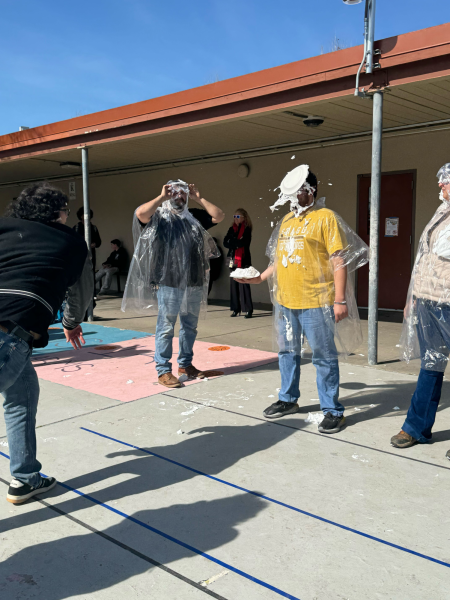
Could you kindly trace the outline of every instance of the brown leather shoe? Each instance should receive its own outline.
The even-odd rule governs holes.
[[[182,387],[182,385],[178,380],[172,373],[168,372],[158,377],[158,383],[166,387],[171,388],[178,388]]]
[[[391,445],[397,448],[407,448],[413,446],[419,442],[414,438],[402,430],[398,434],[392,437],[390,441]]]
[[[183,368],[179,367],[178,372],[178,376],[186,375],[188,380],[197,379],[204,379],[205,377],[205,373],[200,371],[197,369],[192,365],[189,366],[185,368]]]

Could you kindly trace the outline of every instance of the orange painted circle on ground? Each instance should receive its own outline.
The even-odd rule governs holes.
[[[213,346],[215,347],[211,347],[207,350],[214,351],[216,351],[217,352],[229,350],[231,348],[228,346]]]
[[[103,345],[93,348],[96,350],[116,350],[121,349],[121,346],[117,345]]]

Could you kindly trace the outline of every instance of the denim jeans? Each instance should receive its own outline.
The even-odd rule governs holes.
[[[339,371],[338,354],[334,339],[334,332],[326,320],[322,308],[302,309],[289,309],[280,305],[281,324],[279,334],[282,338],[282,347],[289,346],[293,351],[279,351],[279,362],[281,377],[281,388],[278,399],[285,402],[296,402],[300,396],[300,373],[302,334],[306,336],[313,353],[312,362],[316,369],[316,380],[321,409],[325,415],[329,412],[335,416],[343,415],[344,407],[339,401]],[[293,336],[293,342],[287,339],[286,328],[287,322],[293,328],[288,337]]]
[[[11,475],[17,479],[34,487],[38,484],[41,478],[39,473],[41,465],[36,458],[36,438],[35,429],[36,415],[39,396],[39,384],[35,370],[31,363],[31,349],[24,341],[12,335],[0,332],[0,391],[5,398],[3,403],[10,459],[10,467]]]
[[[102,282],[101,290],[106,291],[110,288],[112,280],[113,275],[119,271],[118,267],[114,267],[106,268],[102,267],[95,275],[95,283],[97,283],[104,279],[103,284]]]
[[[441,394],[444,372],[447,365],[450,346],[450,304],[440,304],[427,300],[417,299],[417,311],[418,323],[417,328],[421,358],[421,368],[415,392],[402,429],[421,443],[429,442],[432,436],[431,430],[434,424]]]
[[[186,368],[192,364],[193,356],[193,347],[197,334],[197,327],[203,293],[203,288],[199,287],[182,289],[164,286],[160,286],[157,293],[158,301],[158,314],[155,338],[155,355],[156,369],[159,376],[172,371],[171,361],[173,350],[174,327],[179,314],[180,316],[179,347],[178,362],[179,367]]]

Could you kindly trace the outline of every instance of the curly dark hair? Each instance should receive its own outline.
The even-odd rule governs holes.
[[[30,185],[21,192],[20,195],[11,202],[7,209],[6,216],[44,223],[55,221],[60,217],[59,212],[68,206],[68,199],[65,193],[46,182],[41,182]]]

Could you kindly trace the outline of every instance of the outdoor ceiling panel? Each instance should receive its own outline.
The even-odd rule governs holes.
[[[277,145],[313,142],[318,139],[368,131],[372,129],[372,102],[349,95],[344,97],[318,101],[237,118],[134,137],[124,140],[91,145],[89,152],[89,167],[92,172],[172,161],[236,151],[242,151]],[[383,123],[386,128],[450,118],[450,78],[446,77],[394,87],[385,93]],[[44,154],[32,159],[23,159],[0,162],[0,183],[30,179],[38,180],[46,177],[59,176],[67,178],[80,176],[80,171],[61,170],[58,163],[67,161],[82,162],[79,148],[66,151]],[[325,118],[324,123],[316,128],[307,128],[300,117],[289,115],[287,110],[303,115],[316,115]]]
[[[412,116],[412,118],[417,118],[422,120],[425,115],[429,120],[447,118],[449,111],[449,107],[446,108],[442,103],[439,107],[434,106],[434,102],[410,93],[407,88],[398,90],[394,89],[391,93],[386,94],[387,98],[404,109],[405,113]]]
[[[305,132],[306,127],[303,123],[301,118],[290,115],[283,112],[272,115],[272,119],[274,123],[278,123],[280,127],[289,127],[298,131]],[[347,132],[348,127],[327,115],[325,121],[319,128],[321,130],[326,130],[330,132],[343,133]],[[317,116],[326,117],[321,110]]]
[[[341,125],[336,126],[335,121],[326,118],[323,124],[316,128],[309,128],[304,125],[301,118],[286,114],[280,113],[257,119],[247,120],[246,121],[269,128],[276,129],[282,132],[292,133],[305,139],[309,138],[313,139],[317,137],[317,131],[322,138],[325,133],[325,135],[336,135],[347,132],[347,128]]]
[[[60,162],[81,162],[81,158],[80,151],[75,150],[55,153],[50,155],[46,155],[45,159],[41,158],[27,159],[7,162],[0,165],[0,183],[25,179],[31,179],[37,181],[44,179],[48,177],[57,175],[66,176],[81,174],[81,169],[75,170],[68,170],[63,169],[59,166]]]
[[[442,119],[447,118],[448,115],[442,112],[438,112],[408,101],[390,94],[385,93],[384,109],[387,116],[398,119],[402,119],[405,124],[413,124]]]
[[[395,97],[411,102],[415,102],[422,106],[428,106],[432,109],[439,111],[442,111],[447,114],[450,112],[450,92],[447,93],[446,96],[438,95],[430,88],[426,89],[422,86],[419,88],[410,89],[406,88],[395,88]]]

